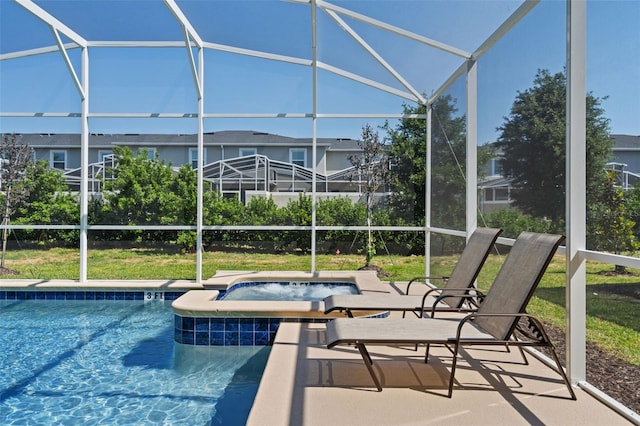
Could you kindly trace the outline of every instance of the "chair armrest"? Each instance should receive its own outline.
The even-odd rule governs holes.
[[[460,336],[462,328],[466,323],[473,319],[480,317],[503,317],[526,318],[533,323],[541,335],[538,337],[528,336],[533,339],[534,339],[543,344],[552,344],[540,320],[531,314],[525,313],[486,313],[482,314],[477,312],[473,312],[462,318],[457,330],[456,338],[456,342],[460,342]],[[513,331],[507,340],[496,339],[497,342],[512,343],[515,341],[509,340],[513,336]],[[517,338],[515,342],[517,344]]]
[[[438,289],[442,294],[436,298],[430,310],[432,319],[437,311],[436,307],[441,301],[447,298],[453,298],[453,297],[465,299],[472,305],[475,307],[471,308],[461,308],[454,310],[458,312],[474,312],[485,297],[484,293],[474,288],[469,288],[465,289]],[[423,296],[421,310],[422,315],[424,316],[426,299],[431,290]]]
[[[410,280],[407,286],[405,294],[409,294],[410,287],[411,287],[414,282],[422,284],[427,285],[426,280],[437,280],[435,279],[447,281],[450,278],[447,276],[422,276],[420,277],[416,277]],[[424,284],[419,280],[425,280]]]

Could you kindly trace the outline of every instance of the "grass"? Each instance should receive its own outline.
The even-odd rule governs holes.
[[[640,340],[640,271],[632,271],[626,275],[612,275],[613,266],[588,261],[587,269],[587,338],[605,350],[635,365],[640,365],[640,352],[637,347]],[[88,279],[138,280],[143,279],[195,279],[196,255],[151,249],[106,249],[102,250],[89,250],[88,267]],[[19,250],[7,252],[5,266],[18,271],[20,275],[7,276],[3,278],[38,279],[77,279],[79,275],[79,251],[71,249],[54,248],[45,250]],[[307,271],[311,269],[311,257],[292,254],[277,254],[222,252],[208,252],[203,254],[203,277],[210,277],[220,270],[296,270]],[[528,308],[529,312],[562,329],[566,327],[565,294],[565,272],[564,257],[556,256],[547,271]],[[424,274],[424,256],[376,256],[373,263],[391,275],[384,280],[405,281]],[[316,270],[355,270],[363,265],[364,257],[356,255],[317,255]],[[493,254],[488,260],[478,279],[479,288],[486,291],[496,275],[504,258]],[[457,256],[444,256],[432,259],[431,275],[446,275],[454,268]]]

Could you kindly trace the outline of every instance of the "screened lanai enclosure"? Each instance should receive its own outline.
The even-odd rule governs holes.
[[[561,124],[547,132],[549,138],[561,138],[566,160],[552,178],[564,185],[559,197],[550,192],[546,203],[556,205],[563,216],[537,218],[554,222],[566,236],[566,286],[556,300],[566,300],[568,343],[567,369],[573,382],[587,386],[585,351],[588,307],[587,262],[640,268],[640,261],[627,250],[596,251],[588,249],[587,186],[589,179],[590,95],[598,101],[601,128],[611,133],[639,135],[640,6],[634,1],[351,1],[297,0],[223,1],[154,0],[140,1],[0,0],[0,133],[40,141],[32,156],[67,174],[71,195],[77,196],[77,213],[52,222],[13,217],[1,227],[23,236],[45,231],[65,233],[79,254],[78,282],[90,282],[92,266],[88,254],[104,241],[158,237],[166,244],[184,235],[192,236],[195,250],[192,279],[199,283],[210,275],[202,258],[207,249],[235,243],[235,249],[251,254],[257,243],[279,241],[278,251],[307,256],[313,273],[318,255],[363,246],[368,230],[374,233],[378,251],[401,255],[424,255],[427,276],[432,255],[457,249],[476,227],[487,224],[484,188],[489,188],[512,208],[509,193],[535,183],[521,179],[517,185],[494,167],[497,143],[519,139],[530,142],[518,119],[523,116],[522,101],[548,80],[564,84],[562,101],[532,125]],[[125,162],[112,160],[124,148],[131,149],[130,165],[144,152],[178,176],[195,176],[192,186],[173,185],[174,201],[194,199],[171,214],[153,215],[157,206],[131,203],[130,210],[114,208],[125,187],[101,187],[108,173],[116,173]],[[385,149],[375,158],[386,163],[387,179],[376,187],[372,224],[343,215],[326,200],[348,198],[352,204],[363,203],[367,179],[353,174],[365,145],[364,126],[374,129]],[[236,197],[245,205],[258,196],[274,199],[289,191],[289,204],[305,212],[280,219],[247,221],[216,203]],[[259,145],[251,139],[226,139],[224,143],[209,143],[206,136],[231,132],[278,136],[281,142]],[[543,157],[518,159],[546,171]],[[494,192],[490,179],[499,179],[503,192]],[[150,182],[166,175],[149,173]],[[503,248],[514,240],[502,238]],[[179,134],[183,143],[171,144]],[[100,206],[111,213],[95,213]]]

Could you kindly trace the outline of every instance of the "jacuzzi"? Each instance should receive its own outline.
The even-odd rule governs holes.
[[[293,301],[321,301],[330,295],[349,294],[358,294],[359,292],[355,284],[348,282],[312,281],[250,281],[246,282],[241,282],[231,285],[226,291],[219,294],[218,300],[224,300],[228,301],[232,300]]]
[[[394,293],[389,285],[380,282],[375,271],[333,271],[310,273],[292,271],[278,272],[222,271],[203,283],[204,290],[191,290],[173,302],[174,318],[174,338],[177,343],[189,345],[216,346],[257,345],[270,345],[281,322],[325,322],[332,317],[345,316],[338,311],[325,316],[323,300],[234,300],[220,299],[221,293],[225,293],[235,285],[242,284],[238,287],[250,287],[262,283],[303,283],[307,286],[317,283],[328,283],[340,286],[349,287],[349,291],[357,293],[376,292]],[[385,315],[377,312],[359,312],[362,316]]]

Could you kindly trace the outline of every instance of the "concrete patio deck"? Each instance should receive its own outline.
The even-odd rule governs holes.
[[[431,425],[516,425],[521,424],[554,425],[617,425],[630,424],[627,420],[582,390],[576,388],[577,401],[570,400],[567,390],[559,375],[532,356],[528,356],[530,364],[525,366],[518,351],[507,352],[499,347],[475,347],[463,350],[456,374],[456,383],[451,400],[446,395],[451,355],[445,347],[433,347],[430,364],[423,363],[424,350],[414,351],[410,348],[368,346],[374,361],[374,367],[385,389],[378,393],[357,350],[346,346],[328,350],[325,344],[325,326],[321,324],[285,323],[279,328],[247,425]]]

